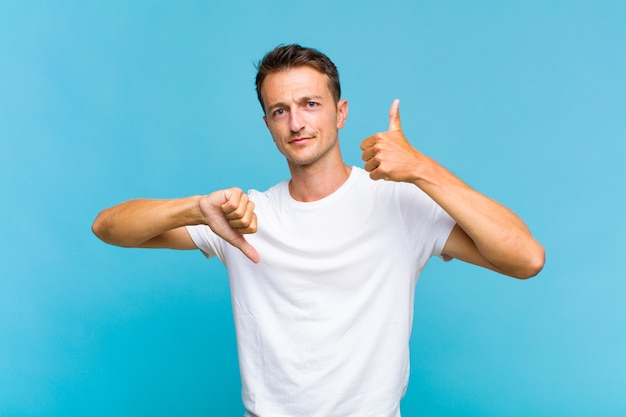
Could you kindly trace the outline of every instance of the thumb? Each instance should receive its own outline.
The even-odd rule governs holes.
[[[237,246],[243,253],[248,258],[255,263],[259,263],[260,259],[260,257],[256,249],[245,240],[245,238],[242,238],[243,240],[244,241],[237,245]]]
[[[392,103],[389,114],[389,127],[388,131],[400,131],[402,130],[401,126],[399,110],[399,106],[400,100],[396,98]]]
[[[209,196],[214,196],[217,200],[212,203],[207,201],[205,209],[207,218],[207,225],[220,237],[234,247],[240,250],[247,257],[256,264],[260,261],[260,257],[257,251],[245,238],[243,234],[231,226],[225,214],[231,211],[235,208],[227,207],[230,201],[235,195],[234,189],[228,189],[221,192],[214,192]]]
[[[228,235],[223,237],[233,246],[239,249],[248,258],[255,263],[259,263],[260,257],[256,249],[249,243],[247,241],[244,236],[237,232],[233,230],[232,233],[233,236],[230,239]]]

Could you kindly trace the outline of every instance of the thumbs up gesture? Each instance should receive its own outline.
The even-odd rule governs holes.
[[[388,131],[376,133],[363,141],[360,147],[363,151],[362,158],[365,162],[364,169],[370,173],[370,177],[376,180],[381,179],[402,182],[414,182],[418,177],[419,160],[425,157],[421,153],[411,146],[403,134],[400,120],[399,107],[399,100],[395,99],[392,103],[389,114],[389,126]]]

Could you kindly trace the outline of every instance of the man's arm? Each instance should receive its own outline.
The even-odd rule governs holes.
[[[128,201],[104,210],[98,215],[92,226],[93,232],[104,242],[119,246],[128,247],[191,249],[197,248],[185,228],[188,225],[206,224],[218,235],[240,250],[254,262],[259,262],[259,256],[255,249],[246,241],[243,235],[256,232],[257,223],[253,202],[249,200],[247,195],[237,188],[233,188],[214,192],[208,195],[168,200],[158,200],[140,199]]]
[[[435,161],[413,148],[402,133],[399,112],[399,103],[396,99],[391,107],[389,130],[374,135],[364,140],[361,145],[365,167],[371,178],[413,183],[425,192],[449,214],[457,223],[444,248],[444,255],[485,267],[516,278],[528,278],[537,274],[544,265],[545,255],[543,247],[535,240],[522,220],[510,210],[497,202],[475,191]]]

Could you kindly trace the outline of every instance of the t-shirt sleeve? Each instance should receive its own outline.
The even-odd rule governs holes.
[[[412,185],[402,183],[397,185],[398,189],[404,191],[398,194],[401,200],[399,203],[405,219],[406,229],[409,234],[409,239],[412,243],[413,247],[422,248],[427,256],[438,256],[445,260],[449,260],[449,258],[443,256],[443,250],[453,228],[456,223],[452,217],[421,190]]]
[[[433,236],[435,236],[435,242],[433,247],[432,256],[437,256],[446,261],[453,259],[443,255],[443,251],[452,230],[456,223],[454,219],[445,211],[439,206],[435,204],[432,229]]]
[[[218,244],[217,242],[219,238],[215,234],[207,225],[193,225],[189,226],[186,226],[188,233],[195,244],[203,253],[208,259],[215,256],[219,253],[218,248]]]

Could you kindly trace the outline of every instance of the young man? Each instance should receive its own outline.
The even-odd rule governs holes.
[[[201,249],[207,257],[218,256],[228,269],[243,385],[243,399],[248,416],[374,416],[397,417],[409,376],[409,341],[412,323],[414,287],[420,273],[430,256],[455,258],[521,279],[536,275],[544,265],[544,250],[512,211],[475,191],[431,159],[411,146],[401,131],[398,100],[391,105],[389,128],[362,141],[364,170],[343,163],[337,134],[347,121],[348,103],[342,98],[336,66],[319,51],[290,44],[276,48],[263,58],[257,73],[257,93],[265,114],[264,120],[279,151],[286,157],[292,178],[262,192],[252,190],[247,194],[236,188],[175,200],[131,200],[101,212],[92,227],[98,238],[119,246]]]

